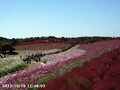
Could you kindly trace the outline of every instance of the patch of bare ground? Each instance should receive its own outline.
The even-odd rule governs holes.
[[[31,63],[31,65],[30,63],[27,69],[35,68],[40,67],[44,67],[45,65],[45,64],[41,62],[37,62],[32,60]]]

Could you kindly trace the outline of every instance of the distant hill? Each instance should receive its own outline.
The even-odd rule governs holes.
[[[13,46],[15,47],[20,46],[24,46],[29,45],[38,44],[51,43],[60,43],[71,44],[72,46],[73,42],[67,41],[55,40],[49,39],[47,40],[37,40],[25,43],[16,45]]]

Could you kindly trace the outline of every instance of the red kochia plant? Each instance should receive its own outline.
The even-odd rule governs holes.
[[[77,76],[73,77],[72,77],[68,79],[68,83],[71,87],[76,88],[78,88],[84,90],[92,90],[92,86],[90,81],[82,76],[76,77]]]
[[[110,81],[105,81],[103,80],[99,82],[95,85],[94,84],[94,89],[92,90],[116,90],[114,84]]]
[[[112,59],[112,60],[116,60],[120,54],[120,48],[116,49],[112,51],[107,52],[101,56],[103,56],[108,57]]]
[[[92,90],[92,86],[90,81],[82,76],[78,76],[80,77],[70,74],[72,73],[67,73],[62,76],[52,80],[48,83],[44,89],[45,90]]]
[[[14,47],[20,46],[24,46],[29,45],[37,44],[50,43],[64,43],[73,45],[73,42],[65,41],[57,41],[59,40],[55,41],[49,41],[51,40],[45,41],[40,40],[36,40],[34,41],[28,42],[21,44],[15,45]]]
[[[94,59],[90,62],[86,62],[83,67],[78,67],[74,68],[71,72],[64,74],[64,75],[50,81],[46,86],[45,90],[92,90],[90,89],[97,90],[120,90],[120,48],[119,48],[112,51],[104,53],[102,56]]]

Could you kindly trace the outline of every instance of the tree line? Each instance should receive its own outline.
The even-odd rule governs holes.
[[[107,40],[118,39],[119,38],[120,40],[120,37],[101,37],[97,36],[89,37],[85,36],[87,37],[62,37],[48,36],[44,37],[46,36],[41,36],[43,37],[37,37],[23,38],[15,38],[9,39],[1,37],[0,38],[0,45],[4,43],[8,43],[8,44],[13,46],[14,45],[20,44],[32,41],[39,40],[44,40],[51,39],[56,40],[69,41],[74,42],[87,43],[87,42],[92,43],[98,41]]]

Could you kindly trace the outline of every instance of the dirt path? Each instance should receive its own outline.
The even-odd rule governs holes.
[[[30,63],[28,69],[33,68],[35,68],[41,66],[41,67],[45,66],[45,64],[41,62],[37,62],[32,60],[31,63],[31,65]]]

